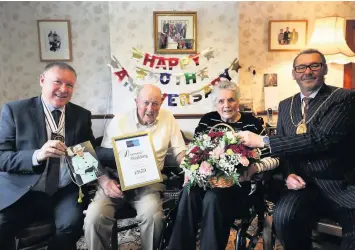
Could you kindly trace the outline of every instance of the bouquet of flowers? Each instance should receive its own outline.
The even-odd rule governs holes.
[[[260,150],[249,148],[243,145],[240,138],[236,136],[234,130],[226,124],[217,124],[214,128],[218,125],[223,125],[228,127],[232,130],[222,129],[214,132],[212,128],[208,134],[200,134],[196,136],[192,142],[188,145],[188,149],[185,157],[181,165],[185,172],[185,180],[184,184],[189,188],[196,185],[205,189],[219,187],[229,187],[233,185],[239,185],[239,177],[245,171],[247,171],[249,165],[260,160]]]

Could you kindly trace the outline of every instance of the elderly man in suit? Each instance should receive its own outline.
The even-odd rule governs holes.
[[[76,71],[66,63],[56,62],[47,65],[44,71],[40,76],[40,84],[42,88],[42,94],[37,97],[8,103],[3,105],[1,114],[0,135],[0,249],[11,249],[16,233],[39,216],[47,216],[53,219],[56,229],[55,234],[48,246],[48,250],[68,250],[73,248],[82,231],[83,219],[83,206],[77,202],[78,196],[78,188],[70,179],[64,156],[67,146],[90,140],[94,143],[94,138],[91,127],[91,113],[87,110],[69,102],[76,84]]]
[[[294,60],[292,74],[300,88],[300,92],[280,102],[276,136],[264,137],[244,131],[238,134],[243,138],[245,145],[253,147],[269,147],[272,155],[281,157],[286,176],[286,185],[288,189],[276,206],[274,214],[274,224],[277,236],[281,241],[285,250],[310,250],[312,245],[310,240],[312,225],[324,210],[327,216],[332,216],[339,222],[343,229],[343,237],[341,249],[355,249],[355,194],[353,153],[355,138],[355,92],[353,91],[326,85],[323,81],[328,69],[324,55],[317,50],[308,49],[301,52]]]

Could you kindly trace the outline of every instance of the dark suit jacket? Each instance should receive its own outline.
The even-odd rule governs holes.
[[[343,207],[351,208],[355,208],[355,186],[350,183],[353,182],[351,175],[355,166],[354,158],[355,128],[355,92],[350,90],[340,89],[327,99],[337,88],[332,86],[328,86],[324,84],[314,99],[310,101],[306,120],[313,118],[307,125],[307,134],[296,135],[296,126],[292,124],[290,112],[292,114],[294,123],[297,124],[302,118],[301,103],[300,94],[294,95],[293,105],[290,111],[292,97],[286,99],[279,103],[279,115],[277,129],[277,136],[270,137],[270,145],[273,156],[280,156],[286,170],[286,175],[294,173],[305,179],[306,183],[316,185],[324,195]]]
[[[12,102],[3,105],[1,116],[0,135],[0,210],[4,209],[12,204],[29,191],[36,183],[45,169],[45,162],[39,166],[32,167],[32,156],[35,150],[40,149],[48,140],[47,136],[44,113],[40,97],[35,97],[29,99]],[[66,104],[65,123],[65,144],[69,146],[90,140],[94,144],[94,138],[91,127],[91,113],[86,109],[71,103]]]

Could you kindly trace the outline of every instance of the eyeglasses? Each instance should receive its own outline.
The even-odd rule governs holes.
[[[294,69],[296,73],[304,73],[307,69],[308,68],[312,71],[317,71],[321,69],[323,64],[321,63],[313,63],[309,65],[302,65],[304,64],[296,66],[295,65]]]

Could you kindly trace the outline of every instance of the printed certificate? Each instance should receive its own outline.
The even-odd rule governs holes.
[[[144,132],[140,133],[126,135],[112,138],[115,157],[122,191],[123,191],[140,187],[163,181],[160,170],[158,169],[154,146],[149,132]]]

